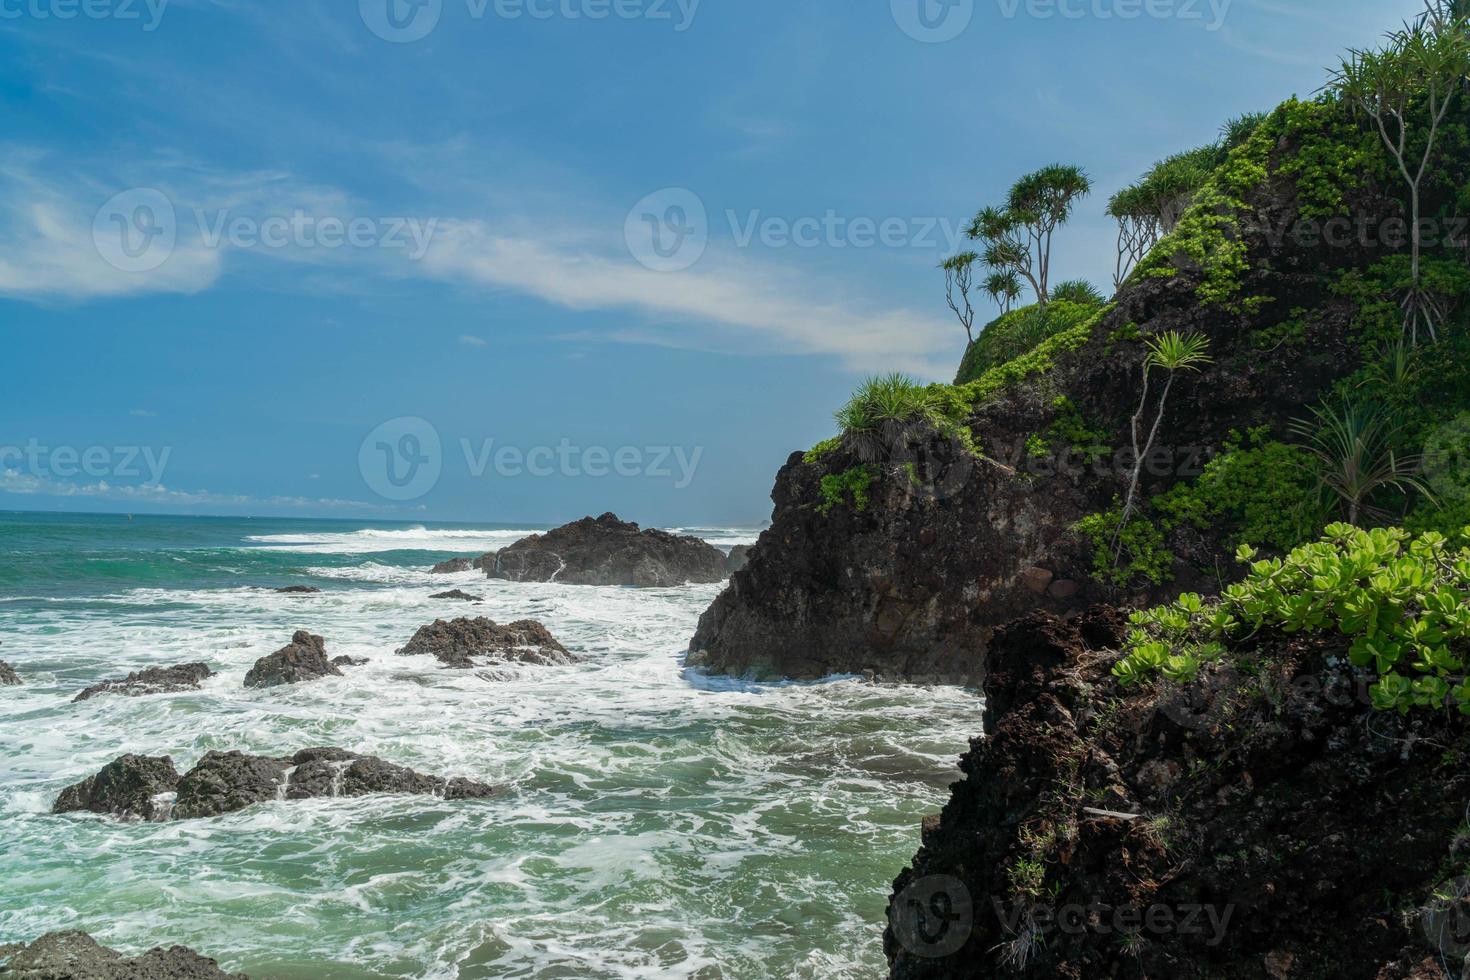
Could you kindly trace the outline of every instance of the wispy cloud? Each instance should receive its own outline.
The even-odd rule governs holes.
[[[465,334],[467,335],[461,335],[458,339],[460,344],[471,347],[480,348],[484,348],[488,346],[488,342],[483,338],[477,336]]]
[[[80,498],[184,506],[254,507],[317,510],[385,511],[392,508],[358,501],[329,498],[310,498],[286,496],[260,497],[248,495],[171,489],[160,484],[117,485],[102,480],[91,483],[81,483],[23,473],[12,469],[0,470],[0,493],[22,496],[41,496],[63,498]]]
[[[856,370],[903,369],[931,375],[944,372],[943,362],[952,354],[954,329],[939,319],[905,309],[865,310],[820,294],[797,273],[711,253],[694,269],[673,273],[652,272],[628,258],[553,241],[497,235],[482,221],[442,222],[440,231],[422,264],[430,275],[497,288],[513,289],[563,307],[581,311],[627,308],[641,311],[657,321],[636,331],[612,332],[605,339],[683,347],[748,350],[837,356],[847,366]]]

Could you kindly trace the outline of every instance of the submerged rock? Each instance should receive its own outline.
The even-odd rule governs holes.
[[[296,631],[289,645],[274,653],[260,659],[246,676],[244,684],[247,688],[266,688],[315,680],[327,676],[341,676],[341,670],[326,656],[324,639],[304,631]]]
[[[29,945],[0,946],[0,976],[22,980],[248,980],[245,974],[223,972],[215,959],[203,956],[188,948],[176,945],[166,949],[158,947],[132,958],[98,944],[89,934],[73,930],[48,933]]]
[[[479,602],[483,601],[483,597],[466,593],[461,590],[456,589],[451,591],[432,595],[430,598],[438,600],[453,600],[473,602]]]
[[[125,678],[105,681],[85,689],[74,698],[73,703],[81,702],[102,694],[111,694],[134,697],[199,689],[202,681],[214,675],[205,663],[192,663],[168,667],[155,667],[131,673]]]
[[[471,571],[474,566],[471,559],[463,558],[455,558],[435,565],[431,570],[431,574],[451,574]]]
[[[357,667],[365,665],[370,662],[370,658],[355,658],[345,655],[332,658],[331,664],[336,667]]]
[[[123,756],[92,777],[64,791],[56,802],[53,813],[86,811],[147,820],[191,819],[220,816],[261,802],[390,794],[432,795],[451,800],[488,798],[498,792],[496,787],[469,779],[427,776],[377,758],[335,748],[311,748],[289,757],[262,757],[236,751],[208,753],[181,778],[174,769],[171,759]]]
[[[609,512],[596,519],[589,517],[541,535],[531,536],[480,560],[489,578],[525,582],[553,582],[577,585],[650,587],[669,587],[692,583],[711,583],[725,580],[725,554],[698,538],[674,535],[657,529],[642,530],[636,523],[622,521]]]
[[[277,594],[298,595],[318,594],[322,592],[321,588],[306,586],[297,586],[279,588],[274,590]]]
[[[53,813],[89,812],[110,815],[126,819],[151,821],[167,819],[169,814],[168,795],[175,791],[180,778],[170,757],[149,757],[128,754],[114,760],[97,773],[63,790],[53,806]]]
[[[398,653],[403,656],[430,655],[452,668],[466,669],[494,664],[568,665],[579,662],[540,622],[527,620],[501,625],[483,617],[474,619],[439,620],[420,629]]]
[[[21,679],[14,669],[4,661],[0,661],[0,686],[12,686],[22,684]]]

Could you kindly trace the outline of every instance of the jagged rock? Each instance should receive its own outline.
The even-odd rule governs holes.
[[[885,944],[893,980],[960,980],[999,977],[1331,977],[1390,980],[1443,975],[1423,967],[1427,958],[1463,963],[1468,906],[1435,895],[1466,895],[1464,877],[1445,887],[1446,861],[1461,867],[1470,787],[1450,760],[1470,759],[1470,726],[1450,712],[1380,713],[1371,707],[1370,676],[1349,666],[1348,639],[1334,632],[1287,634],[1265,629],[1251,639],[1249,674],[1224,663],[1207,666],[1193,683],[1120,686],[1110,674],[1128,628],[1123,610],[1095,609],[1069,620],[1038,612],[998,630],[990,646],[982,736],[974,738],[940,819],[925,822],[922,845],[893,888]],[[1041,874],[1018,886],[1017,869],[1024,864]]]
[[[489,578],[525,582],[553,582],[577,585],[651,587],[671,587],[693,582],[720,582],[726,577],[724,554],[706,542],[693,537],[677,536],[656,529],[642,530],[636,523],[624,522],[609,512],[596,519],[589,517],[541,535],[533,535],[482,559],[482,566]]]
[[[247,688],[266,688],[309,681],[328,676],[341,676],[341,670],[327,657],[323,638],[304,631],[296,631],[289,645],[270,655],[260,659],[246,676],[244,684]]]
[[[297,586],[279,588],[274,590],[277,594],[300,595],[318,594],[322,592],[321,588],[306,586]]]
[[[430,598],[438,600],[453,600],[473,602],[479,602],[483,601],[483,597],[469,594],[457,589],[451,591],[432,595]]]
[[[749,545],[736,545],[732,549],[725,562],[726,573],[731,575],[741,570],[748,564],[749,556],[753,546]]]
[[[148,757],[129,754],[114,760],[97,773],[63,790],[53,806],[53,813],[89,812],[147,821],[166,819],[168,814],[168,801],[160,798],[175,791],[180,778],[170,757]]]
[[[176,945],[166,949],[158,947],[133,958],[98,944],[89,934],[73,930],[48,933],[29,945],[0,946],[0,976],[17,980],[248,980],[245,974],[222,972],[216,960],[203,956],[188,948]]]
[[[439,620],[418,630],[407,645],[397,651],[400,656],[431,655],[450,667],[464,669],[493,664],[569,665],[580,660],[560,644],[544,625],[535,621],[519,621],[504,626],[485,618],[462,618],[451,621]]]
[[[354,658],[350,656],[345,655],[336,657],[331,660],[331,664],[336,667],[356,667],[365,665],[370,662],[370,658]]]
[[[471,571],[474,566],[469,558],[455,558],[435,565],[431,570],[431,574],[451,574]]]
[[[78,703],[99,695],[108,694],[135,697],[200,689],[202,681],[215,675],[205,663],[192,663],[168,667],[156,667],[130,673],[126,678],[105,681],[85,689],[74,698],[73,703]]]
[[[410,769],[337,748],[313,748],[286,758],[257,757],[238,752],[210,752],[180,780],[172,816],[178,820],[218,816],[271,800],[298,800],[323,797],[351,797],[378,794],[422,794],[454,799],[486,798],[498,792],[494,787],[471,780],[425,776]]]
[[[0,686],[12,686],[22,684],[22,680],[13,668],[4,661],[0,661]]]

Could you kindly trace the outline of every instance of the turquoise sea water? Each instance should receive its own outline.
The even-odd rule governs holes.
[[[943,804],[958,753],[980,728],[980,702],[971,692],[868,685],[854,680],[758,687],[686,672],[681,653],[718,585],[647,591],[489,582],[478,574],[430,576],[433,562],[502,547],[537,528],[0,513],[0,657],[21,672],[25,686],[0,689],[0,944],[74,926],[126,952],[182,942],[256,977],[872,977],[882,974],[881,923],[889,884],[917,847],[919,820]],[[215,820],[144,824],[48,813],[57,792],[125,752],[172,755],[181,772],[211,748],[283,754],[318,744],[368,752],[426,772],[503,783],[510,791],[491,802],[392,797],[265,804]],[[540,619],[585,662],[566,668],[527,668],[508,680],[440,669],[434,660],[393,655],[421,624],[465,614]],[[302,627],[325,636],[329,653],[372,658],[343,677],[263,692],[243,688],[243,673]],[[189,694],[69,703],[80,688],[145,666],[204,661],[220,674]],[[755,539],[742,529],[685,529],[726,547]],[[428,597],[453,587],[486,596],[476,607]],[[283,596],[271,588],[313,584],[321,596]]]

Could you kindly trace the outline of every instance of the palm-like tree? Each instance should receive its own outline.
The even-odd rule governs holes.
[[[1003,271],[990,275],[984,285],[984,292],[1000,306],[1003,315],[1009,313],[1022,294],[1021,281],[1014,271]]]
[[[976,315],[970,297],[975,266],[980,260],[980,256],[972,250],[952,256],[940,264],[945,276],[947,304],[957,317],[966,331],[968,342],[967,347],[974,344],[973,324]]]
[[[1126,527],[1134,509],[1143,466],[1155,442],[1166,412],[1168,398],[1179,371],[1200,371],[1213,360],[1208,354],[1209,338],[1199,333],[1182,334],[1178,331],[1171,331],[1147,341],[1147,350],[1143,364],[1143,381],[1140,405],[1131,422],[1131,435],[1135,461],[1121,518],[1115,532],[1114,543]],[[1148,433],[1147,441],[1140,447],[1140,437],[1148,403],[1151,375],[1154,369],[1166,371],[1167,378],[1160,398],[1156,416]]]
[[[1303,445],[1313,458],[1313,469],[1324,490],[1334,496],[1344,509],[1348,522],[1356,526],[1365,515],[1378,519],[1388,516],[1383,510],[1370,504],[1372,497],[1390,486],[1403,494],[1415,489],[1432,500],[1434,495],[1418,476],[1423,464],[1422,454],[1400,455],[1395,449],[1404,428],[1391,411],[1375,404],[1345,401],[1336,408],[1322,407],[1312,408],[1312,418],[1293,421],[1291,430],[1304,440]]]

